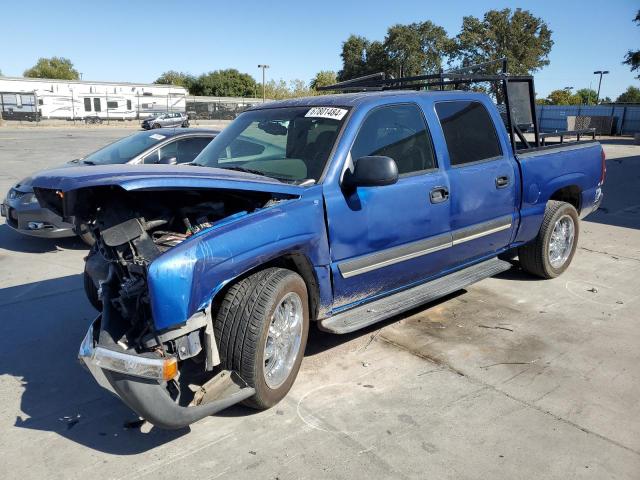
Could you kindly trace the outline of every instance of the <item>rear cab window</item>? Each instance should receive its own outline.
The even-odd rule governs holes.
[[[370,112],[362,124],[351,149],[351,157],[354,162],[364,156],[386,156],[391,158],[396,162],[400,176],[431,170],[437,167],[430,134],[422,112],[416,104],[398,104],[378,107]]]
[[[449,154],[450,163],[452,167],[462,166],[468,164],[495,159],[503,155],[498,136],[493,121],[484,105],[477,101],[445,101],[434,104],[442,129]]]

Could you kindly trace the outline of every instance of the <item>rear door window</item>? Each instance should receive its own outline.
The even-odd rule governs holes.
[[[208,145],[212,139],[212,137],[193,137],[179,140],[177,143],[177,163],[185,163],[192,162],[204,148],[204,147]]]
[[[100,98],[93,98],[94,107],[94,111],[96,112],[100,112],[101,110],[101,103]]]
[[[502,151],[495,128],[494,124],[487,110],[480,102],[472,101],[448,101],[436,103],[435,107],[437,115],[441,124],[448,150],[451,166],[458,166],[480,161],[501,157]]]
[[[365,119],[358,133],[351,150],[352,158],[354,162],[359,158],[365,156],[386,156],[392,158],[397,164],[399,174],[407,174],[437,168],[429,132],[423,116],[418,106],[413,104],[400,104],[380,107],[372,111]]]

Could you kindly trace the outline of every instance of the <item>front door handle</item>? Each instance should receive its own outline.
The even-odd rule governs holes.
[[[498,189],[507,187],[509,184],[509,177],[507,176],[500,176],[495,179],[495,185]]]
[[[449,190],[445,187],[434,187],[430,192],[430,200],[432,204],[441,203],[445,201],[449,199]]]

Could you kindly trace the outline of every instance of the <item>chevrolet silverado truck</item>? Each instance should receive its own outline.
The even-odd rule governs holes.
[[[96,239],[85,266],[86,292],[100,311],[81,344],[79,356],[95,378],[143,418],[162,428],[180,428],[239,402],[263,410],[278,403],[291,388],[301,365],[310,325],[338,334],[358,330],[507,270],[517,255],[521,268],[539,277],[554,278],[569,268],[579,236],[579,219],[596,209],[601,201],[605,170],[603,149],[595,140],[540,146],[529,80],[504,74],[497,77],[509,94],[499,110],[488,95],[466,91],[422,91],[436,76],[384,81],[368,78],[331,87],[344,93],[266,103],[242,113],[205,148],[192,164],[172,167],[159,165],[107,166],[53,170],[32,178],[38,201],[66,219],[89,226]],[[465,81],[463,76],[438,74],[438,86]]]

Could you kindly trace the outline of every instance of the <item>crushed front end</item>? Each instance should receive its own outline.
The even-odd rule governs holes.
[[[67,217],[71,213],[76,221],[88,226],[95,238],[95,243],[86,259],[85,286],[88,296],[94,294],[102,311],[90,327],[80,347],[79,357],[100,385],[114,393],[139,415],[156,426],[169,429],[180,428],[250,397],[256,392],[238,375],[221,364],[215,339],[210,305],[177,324],[159,327],[154,320],[153,309],[163,309],[163,299],[152,299],[149,286],[153,276],[152,264],[165,253],[217,227],[278,201],[274,195],[262,192],[244,192],[204,190],[165,190],[134,192],[108,187],[98,187],[63,193],[59,191],[38,189],[38,197]]]

